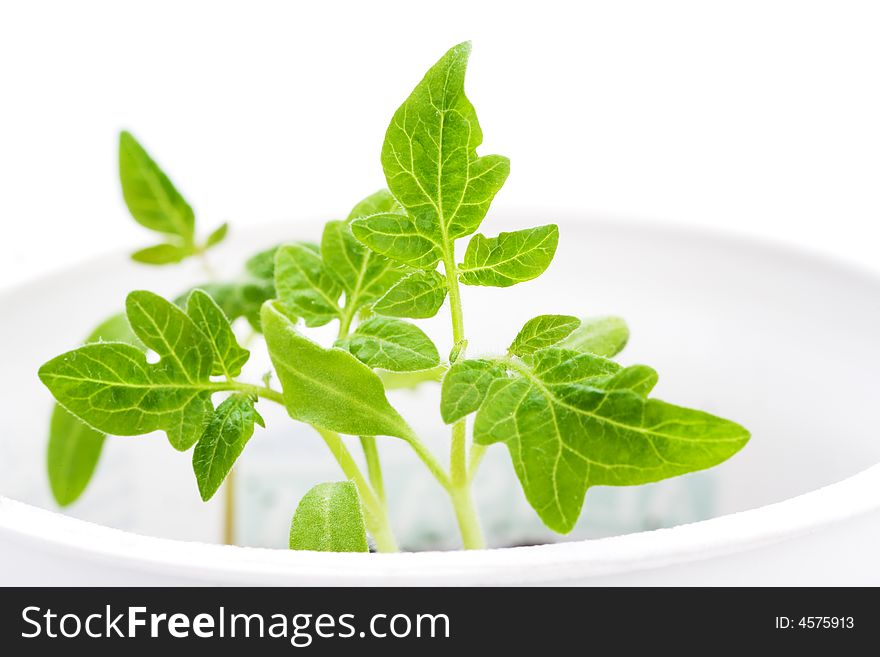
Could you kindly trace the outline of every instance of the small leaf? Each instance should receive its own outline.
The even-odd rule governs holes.
[[[356,485],[350,481],[318,484],[309,490],[299,503],[291,523],[289,545],[291,550],[306,550],[330,552],[369,552],[363,513]]]
[[[120,134],[119,149],[119,172],[124,200],[133,218],[142,225],[154,231],[180,237],[186,245],[191,245],[193,241],[195,222],[193,210],[179,193],[165,174],[130,133],[124,131]]]
[[[374,248],[375,232],[412,235],[414,226],[425,241],[417,242],[412,238],[405,249],[392,242],[398,256],[406,252],[408,264],[424,268],[433,267],[430,243],[441,245],[472,233],[479,227],[494,197],[506,180],[509,170],[508,158],[495,155],[479,157],[475,151],[482,141],[482,132],[473,107],[464,92],[464,77],[471,48],[470,43],[463,43],[450,49],[427,73],[395,113],[385,135],[381,158],[389,189],[413,219],[408,230],[401,230],[401,226],[388,226],[380,230],[374,221],[367,245],[394,258],[388,246]],[[355,231],[356,236],[364,241],[365,237]],[[421,250],[418,263],[414,256]]]
[[[447,424],[453,424],[462,418],[479,409],[485,398],[491,384],[496,380],[506,378],[506,372],[503,366],[493,361],[480,359],[458,361],[452,365],[443,379],[441,391],[441,414],[443,421]]]
[[[188,316],[175,305],[149,292],[140,291],[129,294],[126,303],[128,319],[136,336],[161,357],[157,364],[148,363],[143,352],[135,346],[116,342],[89,344],[54,358],[40,368],[39,378],[66,409],[97,430],[114,435],[131,436],[164,429],[173,447],[182,451],[192,446],[201,435],[212,413],[211,393],[217,389],[210,381],[214,353],[210,343]]]
[[[51,419],[47,455],[47,467],[51,490],[57,503],[62,506],[67,506],[77,500],[84,491],[90,481],[98,462],[104,442],[105,435],[93,429],[56,404]],[[86,339],[85,344],[105,341],[123,341],[138,347],[144,347],[133,333],[124,314],[120,313],[111,317],[100,324]]]
[[[393,317],[428,318],[435,316],[444,301],[447,293],[447,286],[445,278],[436,271],[417,271],[404,278],[386,292],[372,307],[377,314]]]
[[[271,358],[283,389],[284,402],[291,417],[319,427],[350,435],[386,435],[407,439],[412,436],[412,430],[388,402],[382,382],[372,370],[346,351],[337,348],[325,349],[298,333],[290,320],[271,303],[266,303],[262,312],[262,326]]]
[[[258,280],[260,281],[247,280],[239,282],[205,283],[195,287],[210,295],[230,322],[242,317],[246,318],[254,329],[260,331],[259,324],[260,310],[264,302],[275,297],[274,283],[270,281]],[[177,305],[185,308],[189,292],[174,300]]]
[[[541,315],[527,321],[514,340],[509,349],[510,353],[522,357],[533,353],[538,350],[555,344],[561,341],[579,326],[580,320],[574,316],[556,315]]]
[[[593,354],[555,347],[542,349],[534,354],[532,369],[535,375],[546,383],[585,383],[597,380],[603,380],[608,376],[616,374],[622,369],[620,365],[608,359]]]
[[[92,477],[101,454],[105,438],[104,434],[86,425],[59,405],[55,404],[50,423],[50,437],[47,453],[47,465],[51,490],[54,498],[60,506],[66,506],[77,500],[84,491]]]
[[[242,367],[249,358],[250,352],[239,345],[228,320],[221,309],[209,294],[202,290],[196,289],[190,293],[186,306],[186,312],[196,325],[209,340],[214,354],[212,370],[213,375],[223,375],[230,379],[239,375]]]
[[[506,443],[527,499],[547,526],[560,533],[570,532],[580,514],[587,488],[597,485],[633,485],[647,483],[717,465],[739,451],[749,439],[749,433],[739,425],[719,417],[647,398],[631,389],[601,389],[602,374],[593,381],[570,383],[585,373],[614,369],[597,356],[552,348],[535,353],[535,370],[519,366],[511,378],[494,380],[475,418],[474,439],[477,444]],[[605,374],[615,380],[615,373]]]
[[[201,497],[204,501],[211,499],[226,478],[254,432],[254,423],[265,426],[264,421],[254,407],[254,400],[246,395],[232,395],[222,402],[214,412],[204,432],[195,447],[192,461]]]
[[[276,246],[260,252],[252,256],[246,261],[245,266],[246,271],[253,276],[261,280],[274,281],[275,259],[279,246]]]
[[[403,209],[390,192],[386,189],[382,189],[372,194],[356,204],[347,217],[346,221],[349,222],[359,218],[381,213],[404,213]]]
[[[355,312],[362,307],[377,300],[405,274],[400,264],[368,249],[354,237],[348,224],[341,221],[331,221],[325,225],[321,245],[321,256],[326,269],[346,293],[346,309],[350,312]]]
[[[131,255],[132,260],[144,264],[156,265],[175,264],[180,262],[192,254],[192,249],[174,244],[166,243],[138,250]]]
[[[624,320],[618,317],[608,316],[583,319],[580,326],[558,345],[562,347],[589,352],[609,358],[622,351],[629,339],[629,330]]]
[[[373,251],[392,259],[420,269],[434,269],[442,256],[441,243],[434,227],[417,222],[407,215],[388,213],[369,216],[352,221],[350,225],[354,236]]]
[[[351,352],[356,358],[370,367],[396,371],[412,371],[429,369],[439,364],[439,354],[434,344],[424,332],[413,324],[395,319],[380,317],[375,317],[363,323],[346,339],[340,342],[340,346]]]
[[[206,239],[205,244],[206,249],[210,248],[219,244],[225,240],[228,234],[229,227],[228,223],[223,223],[216,229],[210,233]]]
[[[464,258],[464,262],[459,266],[461,282],[468,285],[506,287],[536,278],[546,270],[553,258],[558,242],[558,228],[555,224],[511,232],[503,232],[493,238],[487,238],[480,234],[475,235],[469,242]]]
[[[275,286],[277,295],[282,302],[305,321],[307,326],[323,326],[342,314],[338,302],[341,292],[340,286],[328,273],[317,250],[303,244],[281,246],[276,253],[275,264]]]

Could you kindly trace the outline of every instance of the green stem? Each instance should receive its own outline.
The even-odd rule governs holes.
[[[315,427],[316,431],[321,435],[346,477],[353,481],[358,488],[364,509],[365,521],[368,529],[376,544],[377,549],[382,552],[397,552],[398,548],[389,523],[386,511],[362,474],[350,452],[339,435],[335,432]]]
[[[423,463],[446,491],[451,492],[452,488],[452,484],[449,476],[446,472],[443,467],[432,453],[418,438],[413,432],[412,434],[405,438],[408,443]]]
[[[347,307],[343,311],[340,317],[340,323],[337,336],[337,340],[341,340],[348,336],[353,319],[354,313],[353,308],[350,312]]]
[[[455,509],[457,520],[465,549],[482,549],[486,547],[478,516],[469,485],[459,488],[455,488],[450,495]]]
[[[284,405],[283,394],[267,386],[262,386],[234,381],[227,382],[217,383],[217,390],[230,390],[250,394]]]
[[[366,461],[369,480],[376,495],[383,507],[387,509],[387,504],[380,461],[375,437],[371,436],[361,436],[360,440]]]
[[[235,470],[231,469],[226,478],[224,484],[224,519],[223,530],[224,544],[229,545],[235,545],[236,531],[235,502]]]
[[[450,474],[451,486],[450,493],[463,542],[464,549],[479,549],[485,547],[485,543],[471,492],[471,480],[468,473],[466,419],[462,418],[452,426],[452,436],[450,452]],[[443,261],[449,295],[453,337],[453,344],[462,344],[465,337],[462,304],[453,248],[446,248]],[[463,357],[465,353],[461,353],[459,357]]]

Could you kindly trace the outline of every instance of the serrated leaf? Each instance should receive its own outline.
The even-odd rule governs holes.
[[[581,383],[616,374],[622,369],[620,365],[608,359],[592,354],[556,347],[550,347],[536,352],[532,360],[532,369],[535,375],[540,378],[546,383]]]
[[[558,244],[558,227],[553,224],[511,232],[503,232],[491,239],[479,234],[470,239],[463,262],[459,267],[461,282],[468,285],[506,287],[536,278],[546,270],[552,260]]]
[[[90,481],[99,460],[105,438],[104,434],[88,426],[56,403],[51,418],[47,451],[47,471],[53,496],[59,505],[66,506],[72,503],[81,496]],[[123,341],[138,346],[142,346],[140,342],[134,335],[124,314],[120,313],[111,317],[100,324],[85,340],[85,344],[104,341]]]
[[[354,237],[347,222],[340,221],[331,221],[325,225],[321,245],[321,258],[327,270],[346,293],[346,311],[352,313],[377,300],[405,274],[401,265],[367,248]]]
[[[527,321],[515,338],[509,348],[509,352],[518,356],[527,356],[538,350],[555,344],[561,341],[580,325],[580,321],[577,317],[562,315],[540,315]]]
[[[629,332],[626,322],[621,318],[612,316],[584,318],[580,326],[557,346],[593,353],[610,358],[620,352],[627,344],[629,337]]]
[[[613,361],[598,355],[555,346],[535,352],[531,365],[533,373],[546,383],[575,383],[587,385],[605,390],[630,390],[642,396],[647,396],[656,384],[658,379],[656,371],[646,365],[633,365],[624,368]]]
[[[441,307],[447,294],[447,284],[445,278],[436,271],[416,271],[403,278],[392,287],[374,304],[373,309],[378,314],[392,317],[425,318],[433,317]]]
[[[180,262],[193,253],[191,248],[169,243],[165,243],[135,251],[131,256],[132,260],[144,264],[156,265],[175,264]]]
[[[161,357],[157,364],[148,363],[143,352],[136,347],[121,343],[101,343],[86,345],[52,359],[40,368],[39,376],[61,405],[96,430],[115,435],[128,436],[164,430],[175,449],[184,450],[192,446],[200,436],[212,412],[211,393],[218,388],[210,382],[213,354],[210,343],[187,315],[175,305],[149,292],[139,291],[130,293],[126,302],[128,320],[136,336]]]
[[[414,219],[406,214],[384,213],[353,220],[350,225],[354,236],[373,251],[392,259],[416,268],[425,269],[434,269],[442,256],[442,243],[432,224],[422,219]]]
[[[208,339],[213,350],[213,357],[212,374],[225,376],[230,379],[239,375],[242,367],[249,358],[250,352],[239,345],[228,319],[213,298],[205,291],[198,289],[191,292],[188,298],[185,311],[195,324]]]
[[[289,545],[291,550],[306,550],[330,552],[369,552],[363,513],[356,485],[350,481],[319,484],[308,491],[299,504],[291,522]]]
[[[260,331],[259,322],[260,310],[264,302],[275,297],[274,283],[270,281],[258,280],[247,280],[239,282],[205,283],[200,285],[193,289],[200,289],[210,295],[230,322],[242,317],[246,318],[255,330]],[[177,305],[185,307],[189,292],[174,300]]]
[[[475,420],[474,439],[478,444],[505,443],[509,449],[515,470],[529,502],[547,526],[562,534],[572,529],[580,513],[587,488],[597,485],[633,485],[647,483],[716,465],[739,451],[749,439],[749,433],[738,424],[703,412],[680,407],[645,397],[631,390],[602,390],[594,384],[555,382],[572,379],[572,369],[557,364],[539,373],[522,367],[510,378],[493,382]]]
[[[155,231],[180,237],[186,245],[191,245],[193,241],[195,221],[193,210],[176,189],[163,171],[130,133],[124,131],[120,134],[119,147],[119,172],[124,200],[133,218],[142,225]]]
[[[219,244],[225,240],[228,234],[229,227],[228,223],[225,222],[208,235],[205,242],[205,249],[210,248]]]
[[[409,439],[413,432],[388,401],[381,381],[373,371],[346,351],[336,348],[326,349],[301,335],[290,320],[271,303],[266,303],[262,311],[262,326],[271,358],[282,386],[285,405],[291,417],[322,428],[350,435],[385,435]]]
[[[429,369],[439,364],[439,355],[436,347],[427,335],[415,325],[401,320],[383,317],[374,317],[359,325],[356,331],[338,344],[349,351],[359,360],[370,367],[396,371],[412,371]]]
[[[471,43],[462,43],[449,50],[429,71],[394,115],[385,137],[382,152],[382,163],[389,189],[413,219],[421,235],[445,249],[454,239],[473,233],[480,225],[492,200],[507,178],[510,169],[507,158],[495,155],[477,157],[476,148],[482,143],[482,133],[473,107],[464,93],[464,79]],[[416,266],[431,267],[427,257],[425,264]]]
[[[253,433],[255,423],[265,427],[264,421],[255,408],[253,399],[246,395],[235,394],[227,398],[217,407],[195,447],[192,462],[201,498],[206,501],[212,498],[228,475]]]
[[[404,213],[403,209],[388,189],[382,189],[365,198],[355,205],[345,221],[350,222],[356,219],[380,213]]]
[[[324,325],[341,316],[342,312],[338,303],[342,289],[328,272],[317,249],[305,244],[284,245],[278,249],[275,259],[275,289],[279,299],[305,321],[306,325],[311,327]]]
[[[464,417],[477,410],[483,402],[491,384],[495,381],[506,377],[506,369],[497,362],[482,359],[461,360],[453,364],[447,372],[443,379],[441,391],[441,414],[443,421],[447,424],[452,424]]]

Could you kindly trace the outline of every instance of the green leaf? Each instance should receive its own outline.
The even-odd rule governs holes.
[[[119,172],[124,200],[133,218],[142,225],[154,231],[180,237],[186,245],[192,245],[194,236],[195,222],[193,210],[178,192],[162,170],[130,133],[124,131],[120,134],[119,147]]]
[[[426,239],[451,253],[449,246],[454,239],[473,233],[480,225],[492,200],[509,174],[509,160],[497,155],[478,157],[475,150],[482,143],[482,133],[473,107],[464,93],[464,80],[471,43],[462,43],[449,50],[429,71],[394,115],[387,130],[382,150],[382,164],[390,191],[413,219],[412,225]]]
[[[539,351],[534,354],[532,365],[533,373],[547,383],[583,383],[590,382],[616,374],[622,369],[620,365],[608,359],[593,354],[580,352],[556,347],[550,347]]]
[[[587,488],[597,485],[633,485],[647,483],[713,466],[729,458],[743,447],[749,439],[749,433],[738,424],[700,411],[688,409],[645,397],[630,389],[602,389],[599,383],[567,383],[602,362],[597,360],[580,360],[577,367],[565,363],[574,351],[549,349],[536,354],[536,365],[534,371],[519,365],[512,378],[493,381],[475,419],[474,438],[478,444],[505,443],[509,449],[515,470],[529,502],[547,526],[562,534],[572,529],[580,513]]]
[[[503,232],[493,238],[487,238],[480,234],[475,235],[469,242],[463,262],[459,267],[460,274],[459,279],[463,284],[502,287],[506,287],[536,278],[546,270],[552,260],[558,244],[558,227],[552,224],[513,232]]]
[[[506,369],[498,363],[490,360],[478,359],[457,361],[450,368],[443,379],[441,391],[441,414],[443,421],[447,424],[452,424],[475,411],[481,406],[492,383],[497,380],[506,378]]]
[[[356,219],[380,213],[403,213],[403,209],[390,192],[386,189],[382,189],[372,194],[356,204],[347,217],[346,221],[350,222]]]
[[[627,343],[629,338],[629,331],[626,323],[622,318],[610,316],[583,319],[580,326],[561,342],[558,346],[576,350],[594,353],[601,356],[612,357],[621,351]]]
[[[161,357],[157,364],[148,363],[143,352],[136,347],[121,343],[101,343],[87,345],[52,359],[40,368],[39,378],[66,409],[97,430],[114,435],[131,436],[164,429],[173,447],[182,451],[192,446],[201,435],[212,413],[211,393],[218,388],[209,379],[212,369],[213,351],[210,343],[188,316],[175,305],[150,292],[139,291],[129,294],[126,304],[128,320],[137,337]]]
[[[409,439],[412,435],[412,430],[388,402],[382,382],[372,370],[346,351],[337,348],[325,349],[300,334],[289,319],[271,303],[266,303],[262,312],[262,326],[271,358],[282,386],[285,405],[291,417],[319,427],[350,435],[385,435]]]
[[[362,307],[375,301],[380,297],[403,276],[404,272],[399,264],[367,248],[354,237],[347,222],[339,221],[331,221],[325,225],[321,245],[321,257],[327,270],[346,293],[346,311],[355,312]]]
[[[350,225],[354,236],[373,251],[395,260],[417,268],[426,269],[434,269],[442,256],[442,242],[436,234],[435,227],[423,218],[415,220],[407,215],[392,213],[384,213],[353,220]]]
[[[228,223],[223,223],[216,229],[209,234],[205,242],[204,248],[208,249],[219,244],[225,240],[228,234],[229,227]]]
[[[54,498],[60,506],[66,506],[77,500],[85,490],[92,477],[100,457],[105,438],[105,434],[90,428],[62,407],[56,404],[53,410],[50,423],[50,436],[47,452],[47,466],[51,490]]]
[[[248,441],[253,435],[255,423],[265,427],[264,421],[255,408],[254,401],[250,396],[235,394],[223,401],[214,412],[206,428],[195,447],[192,461],[201,497],[204,501],[211,499],[226,478]]]
[[[88,484],[98,463],[106,435],[93,429],[56,404],[52,414],[47,452],[47,468],[50,485],[54,498],[59,505],[66,506],[72,503],[81,496]],[[123,341],[138,347],[143,346],[133,333],[124,314],[120,313],[111,317],[100,324],[86,339],[85,343],[92,343],[104,341]]]
[[[245,264],[245,268],[248,273],[258,279],[274,282],[275,273],[275,260],[277,252],[280,246],[276,246],[260,252],[250,257]]]
[[[553,345],[561,341],[580,325],[580,321],[577,317],[562,315],[541,315],[527,321],[514,340],[509,349],[510,353],[521,357],[529,355],[540,349]]]
[[[369,552],[364,517],[356,485],[350,481],[319,484],[310,489],[301,500],[292,519],[289,543],[291,550],[306,550],[330,552]]]
[[[225,376],[229,379],[240,375],[242,366],[249,360],[250,352],[239,345],[228,320],[219,306],[208,293],[202,290],[196,289],[190,293],[186,306],[186,312],[196,325],[208,339],[213,350],[213,359],[212,374]]]
[[[447,284],[445,278],[436,271],[417,271],[402,279],[385,293],[375,304],[373,308],[375,312],[381,315],[396,317],[421,318],[429,318],[434,316],[442,305],[447,294]]]
[[[427,335],[413,324],[396,319],[381,317],[374,317],[359,325],[355,332],[339,342],[339,346],[348,350],[359,360],[370,367],[396,371],[412,371],[429,369],[439,364],[439,355],[436,347]]]
[[[305,321],[307,326],[321,326],[341,316],[341,311],[338,302],[342,289],[328,272],[318,251],[305,244],[284,245],[278,249],[275,259],[275,286],[277,295],[282,302]]]
[[[257,281],[247,280],[238,282],[204,283],[192,289],[199,289],[210,295],[230,322],[242,317],[246,318],[255,330],[260,330],[259,324],[260,310],[264,302],[275,297],[274,283],[270,281]],[[190,291],[175,300],[176,305],[185,307]]]
[[[532,366],[534,374],[547,383],[577,383],[608,390],[630,390],[642,396],[647,396],[656,384],[658,377],[656,371],[645,365],[635,365],[624,368],[609,359],[587,352],[581,352],[556,346],[538,351],[534,355]]]
[[[164,243],[136,251],[131,256],[132,260],[144,264],[157,265],[174,264],[180,262],[193,253],[191,248],[169,243]]]

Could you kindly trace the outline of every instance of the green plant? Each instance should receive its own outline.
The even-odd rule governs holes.
[[[262,419],[256,408],[265,401],[284,405],[291,419],[315,427],[348,481],[320,485],[307,494],[294,515],[290,546],[297,549],[365,550],[367,531],[380,551],[398,549],[389,521],[379,455],[382,440],[406,441],[452,501],[465,549],[485,545],[470,487],[487,447],[504,442],[528,501],[548,527],[563,534],[574,528],[588,487],[642,484],[716,465],[736,453],[750,439],[747,431],[731,421],[650,398],[658,374],[644,364],[624,367],[611,360],[628,342],[628,329],[621,319],[541,315],[526,322],[503,354],[468,358],[461,285],[506,287],[537,278],[551,264],[560,234],[556,225],[546,225],[487,237],[476,232],[509,172],[506,157],[476,155],[483,136],[474,109],[463,92],[470,44],[453,47],[434,65],[394,115],[386,133],[381,159],[388,186],[357,204],[346,220],[328,222],[319,243],[288,243],[252,257],[241,280],[202,286],[172,302],[144,290],[129,294],[125,316],[99,328],[86,345],[47,361],[38,374],[62,407],[53,420],[50,444],[50,478],[60,504],[74,500],[90,478],[105,433],[126,436],[164,430],[174,449],[192,449],[198,490],[205,501],[216,493]],[[194,245],[192,210],[133,137],[124,132],[120,144],[123,193],[134,217],[149,228],[175,236],[173,257],[134,257],[157,264],[205,252]],[[389,388],[441,381],[440,418],[451,427],[448,468],[431,453],[385,395]],[[229,322],[244,317],[264,338],[280,387],[240,380],[241,367],[248,359]],[[452,321],[453,352],[444,360],[430,338],[410,320],[433,317],[447,301]],[[337,322],[337,340],[328,348],[307,337],[301,327],[316,327]],[[343,436],[358,437],[367,467],[364,475]],[[456,259],[456,242],[469,237],[462,261]],[[467,423],[473,414],[473,434],[469,445]],[[159,362],[148,361],[146,351],[154,352]]]

